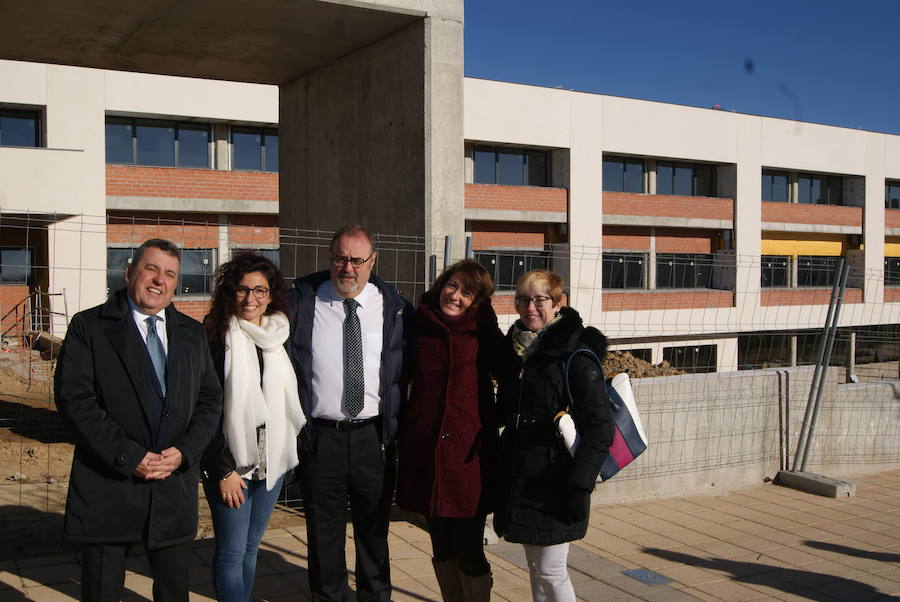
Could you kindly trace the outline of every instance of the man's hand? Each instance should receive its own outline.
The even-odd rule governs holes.
[[[157,454],[152,454],[154,457],[147,460],[146,456],[144,461],[147,461],[151,476],[142,477],[148,479],[164,479],[170,476],[177,468],[181,466],[183,459],[182,453],[175,447],[170,447]]]
[[[151,480],[164,478],[153,465],[153,463],[163,460],[163,455],[148,451],[133,472],[134,475],[140,478]]]

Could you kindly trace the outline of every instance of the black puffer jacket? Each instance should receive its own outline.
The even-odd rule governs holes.
[[[563,307],[560,311],[560,319],[545,329],[533,344],[534,348],[524,362],[513,352],[511,335],[507,336],[505,344],[506,364],[500,379],[499,397],[506,424],[501,440],[499,488],[494,521],[496,532],[508,541],[537,545],[551,545],[580,539],[585,535],[588,522],[586,510],[590,495],[612,440],[612,418],[602,370],[587,353],[578,354],[571,365],[570,382],[574,403],[572,414],[581,442],[574,458],[570,456],[556,430],[553,419],[557,412],[568,405],[563,378],[565,363],[575,349],[581,347],[591,348],[601,359],[607,352],[606,337],[593,327],[584,328],[580,317],[574,309]],[[584,506],[585,512],[572,512],[572,507]]]

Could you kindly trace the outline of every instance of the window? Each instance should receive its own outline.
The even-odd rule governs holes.
[[[797,261],[797,286],[832,286],[836,280],[838,257],[828,256],[798,256]]]
[[[514,291],[517,279],[526,272],[535,269],[549,269],[549,254],[544,251],[521,251],[511,250],[509,251],[484,251],[475,253],[475,259],[485,267],[491,275],[498,291]]]
[[[479,183],[524,186],[549,186],[549,168],[548,153],[542,150],[520,149],[505,147],[477,146],[474,151],[474,183]]]
[[[789,286],[790,280],[790,260],[789,256],[781,255],[763,255],[761,258],[761,287],[785,287]]]
[[[640,159],[612,158],[603,158],[603,191],[640,193],[644,193],[644,161]]]
[[[181,254],[181,261],[180,280],[178,294],[183,295],[192,295],[209,294],[211,290],[212,280],[211,276],[215,266],[212,249],[182,249]]]
[[[745,370],[764,369],[791,365],[791,335],[774,332],[759,332],[738,336],[738,370]]]
[[[900,257],[884,257],[884,285],[900,285]]]
[[[603,288],[614,289],[642,288],[644,284],[644,269],[647,259],[645,254],[639,253],[603,253],[602,260],[602,275]]]
[[[716,345],[693,345],[691,346],[675,347],[663,348],[663,359],[675,368],[690,373],[703,373],[716,372]]]
[[[714,196],[714,169],[711,165],[658,161],[657,166],[657,194],[662,194],[686,196]]]
[[[232,130],[232,170],[251,170],[271,172],[278,172],[278,133],[276,128],[243,127],[234,126]]]
[[[187,167],[210,168],[209,144],[211,139],[209,124],[110,117],[106,122],[106,162],[113,164],[127,164],[170,167]]]
[[[131,261],[136,248],[107,248],[107,260],[106,291],[108,296],[117,290],[125,286],[125,272]]]
[[[788,172],[769,170],[762,170],[762,190],[761,197],[763,201],[780,202],[790,202],[790,180]]]
[[[658,253],[656,261],[657,271],[656,284],[657,288],[711,288],[713,259],[712,254],[672,254]]]
[[[798,179],[798,202],[809,204],[842,205],[842,198],[843,182],[841,177],[831,176],[800,175]]]
[[[36,111],[0,109],[0,146],[23,147],[41,147],[40,113]]]
[[[634,358],[648,363],[652,363],[652,348],[636,348],[634,349],[621,350],[624,353],[630,353]]]
[[[0,248],[0,283],[5,284],[21,284],[30,286],[33,285],[33,249],[29,248],[15,248],[8,247],[4,248]]]
[[[885,208],[896,209],[900,209],[900,182],[890,182],[885,185]]]

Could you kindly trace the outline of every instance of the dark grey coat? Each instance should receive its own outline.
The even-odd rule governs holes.
[[[56,405],[72,428],[76,443],[69,485],[64,528],[67,540],[90,543],[144,542],[149,548],[166,547],[194,539],[197,530],[199,461],[217,426],[222,407],[222,392],[209,355],[206,337],[200,324],[169,306],[166,311],[168,345],[167,366],[167,393],[164,406],[153,383],[152,368],[145,345],[131,315],[125,288],[112,295],[106,303],[74,315],[59,355],[55,376]],[[140,479],[132,474],[148,450],[158,452],[173,445],[182,452],[184,464],[169,477],[161,481]]]

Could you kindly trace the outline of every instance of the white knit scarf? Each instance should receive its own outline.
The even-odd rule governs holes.
[[[238,467],[257,467],[260,463],[256,427],[266,425],[266,486],[271,491],[279,477],[298,464],[296,437],[307,420],[301,410],[296,377],[293,367],[284,347],[289,331],[288,319],[283,313],[278,312],[268,315],[262,315],[260,326],[233,316],[225,337],[224,392],[224,409],[223,428],[227,444]],[[260,370],[256,347],[262,350],[264,379],[260,387]]]

